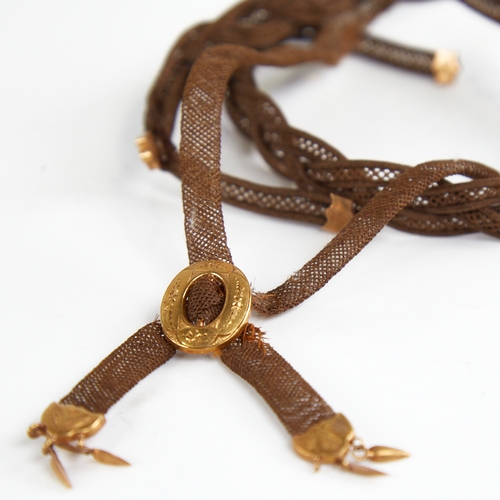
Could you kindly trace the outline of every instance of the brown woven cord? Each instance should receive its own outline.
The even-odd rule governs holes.
[[[354,52],[414,71],[429,74],[433,53],[400,46],[365,35],[365,28],[374,16],[392,4],[392,0],[308,0],[249,0],[236,6],[217,21],[200,25],[186,33],[175,46],[149,96],[146,128],[153,137],[161,168],[181,176],[188,252],[190,263],[214,259],[231,262],[221,207],[222,200],[265,214],[323,224],[331,192],[354,201],[356,215],[329,244],[284,283],[270,292],[254,294],[254,309],[265,314],[277,314],[297,305],[321,288],[355,256],[387,224],[411,232],[433,235],[450,235],[478,231],[500,238],[500,174],[485,166],[469,161],[438,161],[425,163],[413,168],[386,162],[349,160],[333,147],[309,134],[290,127],[276,104],[257,88],[252,78],[252,68],[257,65],[287,66],[314,60],[333,65],[346,54]],[[267,344],[247,338],[248,330],[221,352],[221,361],[247,381],[262,395],[292,435],[301,434],[317,422],[336,414],[286,361]],[[175,350],[166,340],[159,323],[155,321],[141,329],[105,359],[60,402],[83,406],[90,410],[104,413],[139,381],[173,356]],[[278,172],[295,183],[297,189],[271,188],[220,174],[220,118],[224,101],[237,127],[253,141],[267,162]],[[196,281],[187,294],[185,313],[192,324],[208,324],[220,314],[225,298],[223,284],[209,276]],[[183,105],[180,155],[170,140],[180,99]],[[470,5],[496,20],[498,2],[491,0],[465,0]],[[472,180],[452,185],[444,177],[461,173]],[[307,43],[299,45],[284,43],[294,38],[303,38]]]
[[[193,65],[184,91],[181,148],[182,175],[188,246],[192,261],[218,258],[210,241],[220,242],[226,240],[221,211],[221,197],[211,196],[220,180],[213,173],[214,168],[220,173],[220,114],[229,76],[242,66],[251,66],[257,63],[268,64],[291,64],[295,61],[324,56],[322,49],[306,51],[282,48],[278,63],[273,52],[261,53],[248,48],[220,45],[206,50]],[[475,163],[462,161],[430,162],[400,173],[366,204],[337,237],[332,240],[323,250],[283,284],[267,293],[255,293],[254,309],[265,314],[278,314],[299,304],[320,289],[338,272],[396,215],[417,197],[422,195],[434,184],[451,175],[462,174],[472,178],[483,179],[499,177],[498,173],[487,167]],[[484,227],[484,231],[500,235],[500,216],[497,211],[485,209],[465,213],[465,217],[471,222]],[[193,143],[206,154],[201,159],[195,155],[188,155]],[[216,122],[201,121],[203,116],[218,117]],[[206,183],[202,181],[208,174],[214,183]],[[213,214],[219,212],[219,224],[215,224]],[[211,225],[196,222],[208,219]],[[210,95],[211,99],[199,100],[204,95]],[[196,206],[196,220],[191,214]],[[210,133],[204,132],[211,122]]]
[[[190,263],[214,259],[232,262],[227,243],[221,207],[220,138],[220,127],[221,113],[229,78],[240,67],[251,67],[257,64],[287,66],[308,61],[321,60],[328,63],[333,63],[359,43],[362,29],[377,13],[389,4],[388,0],[374,0],[361,3],[347,15],[340,15],[323,24],[330,29],[320,32],[313,45],[305,49],[293,47],[279,46],[260,52],[246,47],[222,44],[208,49],[195,61],[187,80],[183,95],[180,155],[186,235]]]
[[[92,371],[74,387],[70,393],[61,399],[60,403],[82,406],[93,412],[104,413],[141,380],[170,359],[175,353],[175,349],[165,339],[160,323],[156,321],[144,326],[122,344],[109,355]]]
[[[431,65],[434,54],[429,51],[419,51],[412,48],[399,45],[374,37],[367,36],[355,47],[355,52],[374,59],[399,67],[414,71],[431,75],[432,73]]]
[[[500,1],[496,0],[462,0],[463,2],[477,11],[492,19],[500,22]]]
[[[194,325],[207,325],[216,319],[222,311],[225,301],[225,291],[223,283],[217,278],[211,275],[201,277],[192,284],[187,293],[185,304],[185,310],[187,319]]]
[[[448,162],[431,162],[421,165],[398,176],[382,191],[369,201],[366,205],[325,248],[280,286],[264,294],[256,294],[255,308],[266,314],[277,314],[296,306],[320,289],[372,240],[375,235],[402,209],[431,185],[446,176],[457,174],[481,178],[494,174],[493,170],[477,163],[461,161],[452,161]],[[484,218],[479,217],[475,223],[490,227],[498,228],[500,218],[497,212],[491,212],[490,217],[486,214]],[[468,215],[473,219],[475,214]]]
[[[277,415],[289,433],[295,435],[303,433],[312,425],[324,419],[333,417],[335,413],[330,407],[298,373],[292,366],[267,344],[264,345],[264,350],[255,342],[242,343],[238,340],[225,349],[221,355],[222,362],[254,387],[265,400]]]
[[[246,124],[239,128],[255,142],[266,161],[278,172],[286,176],[300,187],[292,197],[293,191],[273,196],[266,193],[261,194],[253,187],[248,197],[241,188],[238,192],[238,200],[264,199],[268,210],[262,212],[276,215],[276,206],[289,217],[298,218],[295,212],[301,212],[303,219],[324,224],[324,210],[330,202],[329,192],[353,200],[358,211],[393,179],[411,167],[386,162],[349,160],[337,150],[315,137],[288,126],[284,117],[275,103],[266,95],[257,91],[248,72],[239,71],[231,82],[231,91],[228,108],[235,122]],[[432,185],[393,219],[390,224],[406,231],[432,235],[450,235],[481,231],[499,238],[500,225],[486,227],[474,224],[467,215],[472,210],[495,207],[497,212],[500,198],[500,175],[492,169],[491,178],[481,181],[482,185],[475,181],[452,184],[444,180]],[[298,206],[290,203],[289,199],[300,200]],[[324,202],[319,198],[322,193]]]
[[[256,143],[265,159],[273,168],[296,183],[299,189],[278,189],[240,180],[223,174],[221,178],[222,198],[232,204],[261,213],[324,225],[325,211],[330,202],[329,191],[354,200],[358,210],[396,175],[408,167],[382,162],[363,162],[349,160],[331,146],[308,134],[289,127],[276,104],[267,96],[255,89],[248,70],[239,70],[230,80],[228,103],[232,118],[240,129]],[[175,114],[189,69],[203,48],[220,43],[231,42],[262,49],[279,44],[284,38],[299,37],[314,40],[321,29],[322,19],[328,17],[332,12],[315,10],[305,18],[304,11],[296,12],[292,23],[288,12],[279,7],[280,2],[244,2],[214,23],[199,26],[189,31],[175,47],[151,92],[145,126],[154,136],[162,168],[179,175],[178,156],[170,140]],[[450,235],[485,230],[483,226],[464,216],[479,199],[487,205],[495,205],[500,197],[500,178],[485,190],[464,182],[460,184],[461,193],[455,208],[450,207],[445,215],[439,211],[439,203],[429,203],[429,198],[436,199],[433,186],[424,194],[390,222],[393,227],[415,233],[434,235]],[[408,69],[430,73],[429,65],[432,53],[399,46],[392,43],[365,36],[355,48],[359,52]],[[443,201],[452,193],[440,193]],[[454,192],[457,188],[443,180]],[[319,9],[318,4],[312,2],[314,9]],[[346,6],[336,3],[339,9]],[[488,234],[497,235],[495,230]]]

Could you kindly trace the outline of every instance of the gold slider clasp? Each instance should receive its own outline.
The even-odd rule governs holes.
[[[173,280],[167,289],[161,303],[160,319],[163,330],[167,338],[177,349],[192,354],[205,354],[218,352],[242,332],[249,319],[251,308],[251,287],[246,277],[235,265],[220,261],[203,261],[189,266],[180,272]],[[222,282],[225,292],[225,301],[221,312],[215,320],[206,325],[193,325],[188,321],[185,311],[185,305],[186,297],[190,288],[197,279],[210,274]]]
[[[92,412],[83,407],[72,405],[64,405],[57,403],[51,403],[42,416],[40,423],[31,425],[28,430],[28,436],[33,439],[43,435],[46,439],[42,449],[42,453],[51,457],[50,466],[61,482],[70,489],[71,484],[65,470],[60,461],[55,451],[54,446],[76,453],[90,455],[98,462],[110,465],[130,465],[128,462],[106,451],[85,447],[85,439],[97,433],[105,423],[104,414]],[[71,443],[76,440],[76,444]]]
[[[155,143],[153,135],[149,132],[147,132],[142,136],[135,140],[136,145],[139,151],[139,156],[142,161],[151,169],[155,169],[160,168],[159,156]]]
[[[454,81],[461,67],[457,54],[447,49],[438,49],[435,53],[431,63],[431,69],[434,75],[435,81],[440,84],[448,84]]]
[[[383,462],[396,460],[409,457],[408,453],[398,449],[381,446],[375,446],[367,450],[362,441],[356,437],[353,427],[344,415],[338,413],[334,417],[320,421],[312,426],[304,433],[293,437],[293,446],[295,450],[303,459],[313,462],[317,471],[321,464],[337,464],[344,470],[362,475],[385,475],[385,473],[356,464],[366,459],[377,462]],[[356,462],[349,462],[348,457],[349,453]]]

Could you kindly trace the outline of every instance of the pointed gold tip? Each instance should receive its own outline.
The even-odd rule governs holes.
[[[96,461],[103,464],[118,466],[130,466],[130,463],[108,452],[101,450],[95,449],[90,453]]]
[[[347,463],[342,465],[342,468],[347,471],[360,475],[369,476],[386,476],[387,474],[383,472],[353,463]]]
[[[449,50],[441,49],[436,51],[431,63],[431,69],[434,75],[435,81],[440,84],[448,84],[453,82],[461,68],[457,54]]]
[[[57,455],[53,449],[49,447],[48,452],[51,457],[50,465],[52,469],[60,481],[68,488],[72,488],[71,484],[64,468],[61,463]]]
[[[410,457],[410,454],[402,450],[397,449],[383,446],[374,446],[368,450],[367,457],[370,460],[376,462],[385,462],[397,460],[406,458]]]

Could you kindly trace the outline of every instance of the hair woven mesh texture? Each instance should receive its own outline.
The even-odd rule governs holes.
[[[401,46],[396,46],[393,44],[374,37],[365,37],[357,46],[355,50],[357,53],[407,69],[428,74],[432,73],[431,66],[433,57],[433,53],[429,52],[418,52],[413,49]]]
[[[358,210],[384,187],[389,180],[409,167],[381,162],[367,162],[366,173],[358,172],[359,162],[349,160],[329,145],[309,134],[291,128],[275,103],[267,96],[256,89],[250,75],[251,67],[238,69],[229,83],[228,107],[232,118],[241,131],[254,141],[267,162],[278,172],[296,182],[298,189],[276,189],[241,180],[221,174],[222,199],[237,206],[265,214],[323,225],[325,221],[325,211],[330,202],[329,191],[355,201]],[[343,12],[355,10],[355,2],[305,2],[292,5],[289,1],[277,1],[269,2],[244,1],[213,23],[201,25],[189,30],[174,48],[150,94],[145,126],[155,137],[162,167],[180,176],[178,155],[170,139],[176,112],[190,68],[201,52],[209,46],[225,43],[232,43],[265,50],[276,46],[286,39],[295,37],[309,39],[312,44],[326,32],[329,37],[332,30],[330,21]],[[476,216],[472,217],[463,214],[488,206],[474,207],[469,184],[465,182],[460,185],[463,195],[459,203],[445,214],[428,206],[425,192],[420,206],[413,204],[407,207],[404,214],[395,217],[389,224],[401,230],[430,235],[452,235],[485,230],[485,225],[475,224]],[[430,64],[433,54],[364,35],[352,50],[400,67],[431,74]],[[500,177],[494,186],[490,184],[490,207],[500,200]],[[499,5],[498,2],[478,0],[477,5]],[[387,5],[374,2],[376,10]],[[429,186],[429,197],[437,186]],[[487,234],[497,235],[495,228]],[[451,184],[444,182],[442,184],[451,188]]]
[[[500,22],[500,1],[496,0],[462,0],[463,2],[479,12],[492,19]]]
[[[236,6],[216,22],[200,25],[189,31],[176,45],[150,94],[146,125],[154,138],[162,168],[182,176],[186,234],[190,262],[217,259],[230,262],[231,256],[226,240],[221,208],[221,199],[254,211],[322,224],[331,191],[355,201],[358,213],[339,235],[315,257],[281,286],[266,294],[256,294],[254,303],[257,309],[268,314],[279,313],[300,303],[320,288],[366,245],[385,224],[421,234],[457,234],[476,230],[500,237],[500,186],[498,173],[481,165],[470,162],[432,162],[413,168],[381,162],[350,161],[333,147],[307,133],[291,128],[275,103],[256,88],[251,77],[252,66],[259,64],[286,66],[309,60],[319,60],[332,64],[351,50],[398,66],[430,74],[429,60],[433,54],[366,37],[364,27],[376,14],[391,4],[392,0],[338,1],[308,0],[249,0]],[[263,351],[258,343],[238,339],[221,353],[222,361],[256,388],[277,414],[292,435],[303,433],[314,423],[334,415],[333,411],[287,362],[269,346]],[[141,329],[105,359],[60,402],[84,406],[90,410],[104,413],[140,380],[173,356],[176,350],[166,341],[159,323],[155,321]],[[238,180],[220,173],[220,120],[222,103],[226,98],[233,122],[255,143],[266,160],[274,169],[295,182],[297,189],[278,189]],[[188,295],[185,312],[192,323],[213,321],[223,307],[225,293],[214,279],[196,281]],[[499,2],[495,0],[464,0],[467,4],[494,19],[500,20]],[[171,139],[176,112],[183,95],[182,145],[179,157]],[[472,181],[456,185],[448,184],[443,178],[456,172],[469,176]],[[305,49],[283,45],[283,41],[296,37],[310,39],[310,46]]]
[[[231,81],[231,96],[228,103],[233,120],[240,125],[240,129],[253,140],[268,163],[277,171],[296,183],[302,193],[314,193],[315,197],[303,195],[303,201],[292,210],[279,199],[292,199],[293,192],[274,197],[262,192],[261,197],[266,200],[270,215],[274,215],[277,207],[291,217],[298,211],[304,216],[316,209],[318,214],[312,222],[324,220],[324,210],[329,202],[329,192],[354,201],[357,212],[393,179],[412,167],[380,161],[348,160],[339,151],[311,135],[288,126],[277,105],[267,96],[256,89],[249,73],[240,71]],[[406,215],[393,219],[389,224],[407,231],[431,235],[451,235],[479,231],[498,237],[500,226],[493,228],[472,224],[466,213],[493,207],[499,212],[500,190],[500,175],[492,169],[489,177],[453,185],[445,180],[432,184],[406,207]],[[243,189],[238,190],[238,199],[252,202],[257,190],[252,188],[248,197]],[[318,195],[323,194],[323,201]]]
[[[215,180],[213,169],[220,172],[220,114],[225,90],[230,77],[240,67],[275,63],[274,54],[263,54],[247,48],[222,45],[206,50],[194,64],[187,82],[183,100],[183,113],[181,147],[184,199],[188,229],[187,241],[191,256],[214,255],[213,242],[225,241],[225,231],[221,215],[218,219],[221,223],[207,226],[192,224],[190,219],[191,207],[195,207],[198,220],[214,220],[213,213],[221,211],[220,179]],[[438,186],[445,177],[456,174],[462,174],[475,179],[491,179],[500,176],[494,170],[479,164],[463,161],[431,162],[412,168],[382,168],[373,166],[375,162],[353,163],[353,172],[359,176],[360,186],[369,179],[381,179],[384,185],[383,189],[375,193],[340,233],[321,251],[283,284],[267,293],[254,294],[254,308],[263,314],[277,314],[298,305],[321,288],[372,240],[374,236],[402,210],[411,205],[418,208],[420,201],[424,205],[422,196],[434,185]],[[485,208],[464,213],[469,227],[481,227],[484,232],[500,236],[500,216],[497,205],[494,209]],[[280,63],[311,57],[311,53],[303,54],[293,50],[281,57]],[[205,122],[200,126],[201,116],[218,116],[219,120],[213,123],[209,133],[205,133]],[[197,149],[204,152],[202,162],[187,154],[194,143]],[[314,155],[317,150],[307,140],[303,143],[307,154]],[[198,95],[212,95],[210,100],[201,101]],[[444,232],[444,228],[434,223],[434,230]],[[336,161],[344,161],[340,154],[335,152]],[[208,71],[214,67],[220,68],[218,73]],[[321,57],[321,50],[312,57]],[[298,147],[303,148],[299,137]],[[425,205],[425,211],[433,208]],[[215,112],[211,107],[218,107]],[[208,176],[209,182],[203,180]]]
[[[312,425],[324,419],[333,417],[335,413],[330,407],[304,379],[299,375],[297,371],[268,344],[264,344],[264,350],[258,346],[256,342],[241,343],[241,341],[237,341],[222,351],[221,359],[230,369],[252,385],[271,407],[291,435],[302,434]]]
[[[185,305],[184,304],[187,319],[194,325],[202,324],[207,325],[216,319],[222,311],[225,301],[225,291],[223,283],[219,279],[212,275],[206,275],[201,277],[192,284],[187,293]]]
[[[104,413],[141,380],[167,361],[175,354],[175,348],[166,340],[159,322],[153,322],[140,329],[103,360],[100,364],[75,386],[69,394],[61,399],[60,403],[82,406],[93,412]]]
[[[491,169],[482,165],[470,162],[430,162],[419,166],[405,172],[388,184],[385,189],[372,198],[358,214],[312,259],[280,286],[265,294],[256,294],[255,307],[266,314],[277,314],[301,303],[322,287],[368,244],[383,227],[402,209],[431,185],[446,176],[457,174],[478,177],[491,175]],[[497,212],[492,212],[489,217],[480,218],[474,222],[480,225],[487,226],[498,231],[500,218]]]

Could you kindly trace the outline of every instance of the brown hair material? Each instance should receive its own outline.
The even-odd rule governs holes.
[[[296,183],[298,189],[280,189],[260,185],[221,174],[221,196],[224,201],[256,212],[323,225],[330,192],[349,198],[354,202],[358,211],[391,180],[409,167],[378,161],[347,160],[338,150],[309,134],[290,127],[276,104],[267,95],[254,88],[250,67],[236,71],[230,79],[226,100],[232,119],[242,132],[255,142],[266,161],[278,172]],[[263,51],[279,44],[288,38],[302,38],[315,44],[321,32],[330,30],[329,16],[334,18],[341,10],[350,11],[344,2],[333,2],[337,11],[333,11],[330,4],[310,2],[307,15],[303,8],[293,12],[294,17],[277,2],[243,2],[212,24],[201,25],[188,31],[173,50],[151,92],[145,126],[152,134],[159,152],[161,167],[180,176],[179,159],[170,137],[177,108],[181,99],[183,84],[194,61],[205,48],[224,43],[243,45]],[[476,223],[479,214],[466,215],[473,210],[496,206],[500,197],[499,177],[495,175],[485,189],[477,189],[477,184],[465,182],[455,185],[444,180],[430,188],[388,222],[394,227],[414,233],[432,235],[452,235],[485,230],[485,226]],[[353,51],[413,71],[432,74],[431,65],[433,53],[399,45],[363,34],[358,44],[353,44]],[[331,63],[339,52],[339,48],[323,53],[322,60]],[[498,237],[498,232],[489,224],[488,233]],[[496,3],[479,1],[481,5],[500,5]],[[446,214],[441,211],[441,204],[446,204]],[[454,205],[446,202],[450,199],[456,200]]]
[[[236,341],[222,351],[221,358],[222,362],[256,389],[273,410],[291,435],[295,435],[303,433],[312,425],[324,419],[333,417],[335,413],[330,407],[298,373],[294,368],[268,344],[264,343],[264,349],[255,342],[246,342]]]
[[[324,225],[331,192],[353,201],[356,214],[338,235],[282,285],[266,293],[254,292],[254,310],[263,314],[278,314],[298,305],[319,290],[374,238],[386,224],[411,232],[428,235],[454,235],[477,231],[500,238],[500,174],[487,166],[465,160],[431,161],[412,167],[381,161],[349,160],[342,153],[320,139],[289,126],[278,106],[254,85],[252,70],[256,65],[288,66],[316,60],[333,65],[351,51],[420,73],[431,74],[432,52],[405,47],[368,36],[364,30],[373,17],[391,5],[393,0],[336,1],[308,0],[249,0],[239,4],[213,23],[201,24],[187,32],[174,47],[149,95],[146,128],[152,137],[161,167],[181,177],[188,253],[191,263],[209,260],[232,262],[223,220],[222,201],[265,214]],[[243,334],[220,353],[222,362],[248,382],[264,397],[291,435],[301,434],[315,423],[335,415],[330,407],[274,349],[262,340],[262,331],[249,324]],[[104,413],[139,381],[174,356],[175,348],[166,340],[159,322],[153,322],[138,331],[89,373],[61,402]],[[266,187],[220,173],[221,110],[224,102],[239,130],[253,141],[270,166],[295,184],[295,189]],[[191,324],[208,324],[220,314],[226,294],[219,280],[209,277],[197,280],[189,291],[184,309]],[[475,9],[498,21],[500,3],[492,0],[464,0]],[[182,99],[181,145],[179,155],[171,140],[175,117]],[[458,174],[470,177],[468,182],[453,185],[445,177]],[[306,44],[286,43],[300,37]]]
[[[72,389],[70,393],[60,400],[60,403],[82,406],[93,412],[104,413],[141,380],[170,359],[176,352],[173,346],[166,340],[159,321],[145,325],[110,354],[106,358]]]

